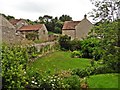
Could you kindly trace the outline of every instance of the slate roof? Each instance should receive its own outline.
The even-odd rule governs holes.
[[[29,25],[23,26],[19,29],[17,30],[22,31],[29,31],[34,30],[38,30],[42,28],[43,24],[38,24],[36,25]]]
[[[75,30],[75,26],[79,23],[81,22],[79,21],[66,21],[65,20],[64,25],[62,29],[63,30]]]

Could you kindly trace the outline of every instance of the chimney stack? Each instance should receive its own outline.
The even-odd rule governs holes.
[[[86,13],[84,16],[84,19],[88,18],[87,17]]]

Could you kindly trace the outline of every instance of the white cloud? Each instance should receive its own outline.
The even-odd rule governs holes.
[[[60,16],[63,14],[66,14],[71,16],[72,18],[73,16],[73,20],[81,20],[83,18],[84,14],[86,14],[92,10],[93,6],[90,1],[91,0],[1,0],[0,3],[1,4],[0,7],[0,12],[8,15],[12,15],[16,17],[17,18],[28,18],[34,20],[38,19],[39,16],[42,16],[48,14],[46,15],[50,15],[54,17],[57,16],[59,17]]]

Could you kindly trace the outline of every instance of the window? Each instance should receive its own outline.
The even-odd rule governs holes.
[[[45,30],[43,30],[43,34],[45,34]]]

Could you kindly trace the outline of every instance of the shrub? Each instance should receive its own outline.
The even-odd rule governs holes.
[[[27,52],[29,56],[30,59],[33,58],[37,57],[37,52],[38,54],[37,48],[34,46],[30,46],[28,47],[27,48]]]
[[[65,84],[67,89],[78,90],[80,90],[80,79],[77,75],[73,75],[69,77],[64,79],[64,84]]]
[[[99,44],[100,40],[98,39],[92,38],[88,38],[81,41],[81,48],[83,55],[84,58],[94,58],[96,60],[100,59],[100,58],[102,54],[101,55],[102,52],[100,48],[99,49]]]
[[[77,68],[79,69],[74,69],[72,72],[73,75],[77,75],[82,78],[86,76],[88,76],[88,71],[87,73],[86,69],[81,69]]]
[[[84,69],[74,69],[72,72],[73,75],[77,75],[82,78],[90,75],[99,74],[111,73],[115,73],[115,72],[111,67],[105,66],[95,66],[93,67],[88,67]]]
[[[80,50],[81,48],[81,41],[79,40],[74,40],[70,41],[70,49],[71,51]]]
[[[61,36],[60,36],[59,40],[60,48],[63,50],[69,50],[70,48],[70,42],[71,38],[69,36],[65,35]]]
[[[26,51],[28,50],[25,48],[24,48],[17,46],[8,46],[4,45],[3,47],[2,45],[2,80],[3,88],[24,88],[24,86],[25,86],[27,82],[26,81],[26,65],[27,67],[26,63],[28,62],[28,55]]]
[[[38,33],[36,32],[30,32],[32,33],[28,33],[27,32],[26,37],[28,40],[33,40],[33,41],[37,39],[39,39]]]
[[[79,58],[82,57],[82,53],[79,51],[73,51],[71,55],[72,58],[77,57]]]

